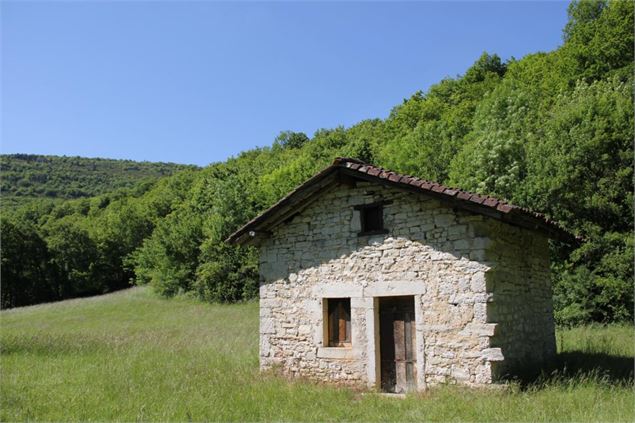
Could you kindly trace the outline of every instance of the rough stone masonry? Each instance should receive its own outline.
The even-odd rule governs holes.
[[[421,390],[436,383],[449,382],[476,386],[494,383],[526,366],[541,366],[555,358],[555,343],[547,234],[513,225],[491,217],[451,206],[432,196],[418,195],[370,181],[357,181],[352,184],[335,182],[326,185],[291,216],[273,226],[260,242],[260,362],[262,370],[273,368],[293,376],[375,388],[380,384],[377,304],[380,297],[413,295],[415,304],[415,317],[416,389]],[[350,298],[351,343],[346,347],[329,347],[325,338],[325,298]],[[387,234],[359,236],[361,226],[359,205],[383,202],[383,219]]]

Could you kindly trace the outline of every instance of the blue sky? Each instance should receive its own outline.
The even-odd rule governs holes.
[[[424,90],[442,78],[461,74],[485,51],[507,58],[556,49],[562,42],[567,2],[286,3],[152,2],[17,2],[3,1],[1,10],[2,62],[1,152],[6,153],[32,153],[205,164],[225,159],[246,149],[270,144],[281,130],[303,131],[310,136],[318,129],[348,126],[367,118],[385,118],[393,107],[418,90]]]

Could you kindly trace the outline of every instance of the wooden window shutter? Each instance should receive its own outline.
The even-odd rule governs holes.
[[[339,299],[328,299],[328,342],[329,346],[345,346],[351,342],[351,327],[350,304],[350,298],[341,298]]]

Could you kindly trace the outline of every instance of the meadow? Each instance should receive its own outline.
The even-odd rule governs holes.
[[[256,302],[231,305],[212,305],[185,298],[163,300],[146,288],[135,288],[104,296],[72,300],[0,312],[0,420],[5,421],[203,421],[537,421],[635,421],[635,394],[633,390],[634,331],[632,326],[586,326],[558,331],[559,362],[557,371],[529,384],[512,383],[507,390],[479,390],[447,385],[401,399],[304,381],[292,381],[258,371],[258,306]]]

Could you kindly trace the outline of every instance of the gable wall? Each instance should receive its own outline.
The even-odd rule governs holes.
[[[486,384],[492,381],[492,361],[502,360],[501,346],[510,346],[501,341],[492,349],[490,337],[494,336],[496,325],[488,313],[488,304],[495,300],[494,283],[503,288],[505,277],[498,278],[492,273],[514,265],[515,256],[497,267],[493,259],[503,260],[504,253],[492,254],[496,246],[503,246],[498,240],[509,226],[485,217],[451,209],[436,200],[363,181],[353,188],[337,184],[290,221],[274,228],[272,236],[261,246],[260,331],[260,359],[262,368],[278,367],[289,374],[327,381],[339,381],[351,384],[374,385],[377,379],[378,353],[376,344],[376,297],[394,295],[415,295],[418,386],[451,380],[469,384]],[[323,297],[351,297],[352,319],[352,349],[326,348],[323,343]],[[391,200],[392,204],[383,206],[385,227],[391,231],[387,235],[358,237],[359,216],[352,206],[371,203],[380,200]],[[512,297],[501,296],[499,315],[511,306]],[[539,260],[535,266],[545,265]]]

